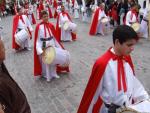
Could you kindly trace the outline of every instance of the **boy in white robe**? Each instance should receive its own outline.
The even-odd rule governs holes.
[[[13,23],[13,37],[12,35],[13,39],[12,48],[17,50],[20,49],[18,50],[26,48],[27,50],[31,50],[30,47],[29,41],[32,37],[32,34],[31,33],[33,30],[32,26],[27,16],[23,14],[23,9],[21,8],[17,8],[18,14],[14,16]],[[22,30],[24,29],[26,30],[28,34],[28,38],[23,42],[22,42],[19,46],[16,42],[15,34],[20,31]]]
[[[137,8],[137,5],[133,4],[131,7],[131,10],[128,11],[126,15],[125,24],[126,25],[130,26],[134,23],[138,22]]]
[[[109,24],[109,20],[105,13],[104,8],[105,8],[105,4],[103,3],[101,4],[100,5],[98,8],[97,7],[94,13],[91,25],[89,33],[91,35],[97,35],[95,34],[100,33],[101,35],[105,35],[104,34],[106,27],[108,31],[110,27]],[[104,23],[103,24],[102,19],[106,18],[108,19],[108,21]]]
[[[130,53],[134,50],[134,46],[137,42],[138,38],[137,33],[130,27],[126,25],[120,25],[114,30],[113,35],[113,46],[104,54],[99,58],[96,61],[93,67],[92,73],[86,88],[82,99],[77,113],[116,113],[116,109],[117,109],[124,106],[128,107],[130,105],[149,99],[148,93],[147,93],[142,85],[136,77],[135,75],[134,68],[131,58]]]
[[[69,68],[67,67],[62,68],[62,69],[57,70],[55,69],[59,66],[56,65],[60,63],[60,62],[59,58],[62,59],[62,57],[57,56],[58,59],[55,60],[55,57],[54,59],[50,64],[43,61],[42,58],[45,55],[44,50],[48,48],[49,47],[53,47],[55,50],[56,52],[56,49],[64,49],[62,45],[58,42],[56,35],[56,32],[54,26],[49,22],[48,21],[48,15],[47,11],[43,10],[41,14],[42,18],[43,21],[36,26],[35,34],[34,49],[34,76],[42,75],[46,78],[48,82],[53,78],[59,78],[56,71],[61,72],[61,71],[65,71],[69,72]],[[58,60],[59,60],[59,61],[55,61]],[[61,52],[63,51],[59,51]],[[58,53],[60,54],[62,53]],[[55,63],[57,62],[57,64]]]
[[[76,26],[77,25],[72,22],[71,18],[67,12],[66,13],[65,8],[62,4],[61,8],[61,12],[58,16],[57,20],[56,29],[58,33],[59,40],[64,41],[75,41],[76,39],[76,32],[75,34],[72,30],[68,29],[65,30],[64,27],[64,25],[67,21],[70,25],[70,23],[73,23],[74,26],[75,24],[75,28]],[[60,33],[59,30],[58,29],[60,29]]]
[[[55,47],[61,48],[61,47],[58,43],[54,37],[51,30],[50,32],[48,29],[48,28],[45,27],[44,23],[49,23],[48,22],[48,14],[45,10],[45,13],[41,12],[43,13],[42,17],[43,21],[43,25],[42,23],[39,27],[38,34],[38,38],[36,44],[36,49],[37,53],[39,56],[39,58],[42,59],[43,47],[44,46],[46,47],[44,48],[46,48],[50,46]],[[54,65],[44,64],[42,60],[41,60],[42,66],[42,75],[46,77],[47,81],[50,81],[52,77],[56,78],[60,78],[59,77],[56,72],[56,66]],[[40,40],[43,39],[47,39],[45,42],[45,46],[44,44],[44,41]],[[46,16],[46,17],[43,16],[47,15]],[[53,39],[50,39],[51,38]]]

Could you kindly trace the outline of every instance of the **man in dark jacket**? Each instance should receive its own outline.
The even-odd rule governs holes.
[[[0,38],[0,113],[31,113],[30,107],[28,103],[25,95],[21,89],[18,85],[13,79],[10,75],[5,66],[3,62],[5,58],[5,49],[2,41]]]

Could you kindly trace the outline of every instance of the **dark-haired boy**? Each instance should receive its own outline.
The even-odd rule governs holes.
[[[34,76],[44,75],[46,77],[47,81],[50,81],[52,77],[57,78],[59,78],[58,74],[57,76],[57,71],[60,72],[64,71],[69,72],[69,67],[58,67],[57,64],[54,63],[50,64],[46,64],[42,61],[42,57],[44,54],[44,49],[48,49],[46,48],[50,47],[62,49],[64,49],[64,48],[58,40],[56,33],[56,31],[54,25],[48,21],[49,17],[47,11],[45,10],[44,9],[41,13],[42,21],[36,27],[35,31],[34,48]],[[59,54],[61,54],[60,52]],[[61,60],[61,57],[60,58]]]
[[[106,53],[96,60],[96,61],[93,67],[92,73],[86,88],[81,102],[77,113],[116,113],[116,109],[123,106],[127,106],[133,104],[133,102],[139,102],[149,98],[148,94],[147,93],[141,84],[135,76],[134,69],[134,68],[130,55],[131,51],[132,52],[137,41],[138,40],[136,32],[130,27],[126,25],[121,25],[123,26],[119,26],[114,30],[113,35],[113,45]]]

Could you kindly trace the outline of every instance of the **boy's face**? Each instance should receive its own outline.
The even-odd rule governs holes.
[[[129,40],[125,42],[122,44],[120,44],[119,40],[116,40],[115,46],[119,49],[117,49],[118,53],[120,53],[120,55],[129,55],[134,49],[134,45],[135,45],[137,41],[134,39],[130,39],[132,40]]]
[[[48,22],[48,14],[44,14],[42,17],[42,18],[44,22]]]
[[[21,8],[18,13],[20,15],[24,14],[23,13],[23,8]]]

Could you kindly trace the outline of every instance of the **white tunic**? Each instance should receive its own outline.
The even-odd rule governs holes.
[[[39,26],[38,37],[36,44],[37,55],[38,54],[39,55],[43,53],[42,46],[43,48],[43,41],[41,41],[41,38],[45,38],[44,30],[44,25],[43,24]],[[46,47],[52,46],[55,47],[60,47],[60,46],[56,40],[55,38],[51,39],[50,41],[46,41]],[[46,33],[47,37],[46,38],[49,38],[50,36],[48,31],[46,28]],[[51,31],[50,30],[51,36],[53,36]]]
[[[43,41],[41,41],[41,38],[49,38],[50,36],[50,35],[54,37],[50,29],[50,34],[49,33],[47,28],[46,31],[46,36],[48,37],[45,37],[44,25],[43,24],[39,26],[38,37],[36,44],[36,49],[38,56],[39,54],[39,59],[41,63],[42,67],[42,74],[46,79],[47,77],[47,81],[50,81],[51,78],[56,76],[57,75],[56,70],[56,64],[45,64],[43,61],[42,63],[42,58],[41,54],[43,53],[42,46],[43,48]],[[61,47],[58,42],[57,42],[55,38],[52,39],[48,41],[46,41],[46,47],[52,46],[54,47],[61,48]]]
[[[125,24],[129,26],[131,26],[130,21],[132,23],[137,22],[137,18],[135,14],[131,14],[133,13],[130,11],[129,10],[126,16],[126,19]],[[133,16],[133,17],[130,16],[134,15]]]
[[[117,61],[112,59],[110,59],[107,65],[102,78],[101,82],[100,82],[93,99],[88,110],[88,113],[92,113],[92,109],[97,100],[100,95],[102,99],[107,104],[113,103],[117,105],[123,106],[124,102],[127,106],[132,104],[132,98],[136,102],[146,99],[150,98],[149,97],[147,93],[142,85],[139,81],[134,75],[132,70],[130,66],[127,62],[124,61],[124,67],[126,78],[127,90],[128,91],[124,92],[123,87],[121,91],[118,91],[118,85],[117,80],[118,82],[117,75],[118,77],[117,70]],[[100,109],[99,113],[108,113],[107,109],[103,103],[101,110]],[[114,49],[110,50],[113,51],[113,50]]]
[[[18,27],[19,29],[26,29],[28,27],[30,31],[33,31],[33,29],[31,24],[28,18],[26,15],[22,15],[22,18],[23,18],[24,22],[20,18],[18,23]],[[24,23],[25,22],[25,23]]]
[[[19,29],[26,29],[27,30],[27,26],[32,33],[33,30],[32,26],[28,18],[26,15],[22,15],[23,21],[20,18],[18,22],[18,27],[17,28],[19,28]],[[26,39],[24,43],[21,44],[20,46],[23,48],[25,47],[30,47],[29,40],[30,40],[30,37],[27,38],[27,40]],[[24,22],[23,21],[24,21]]]

